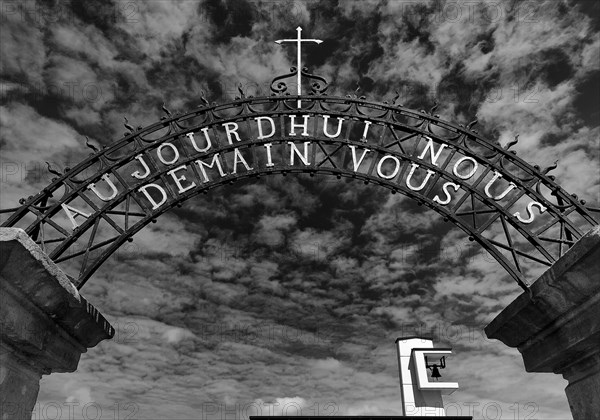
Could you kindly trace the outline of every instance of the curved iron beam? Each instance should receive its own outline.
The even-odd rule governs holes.
[[[299,96],[243,98],[228,104],[205,106],[184,114],[168,114],[155,124],[130,132],[110,146],[96,152],[76,166],[58,177],[38,194],[25,201],[2,226],[18,226],[28,215],[36,218],[23,228],[37,240],[40,234],[42,244],[56,244],[49,256],[57,262],[84,256],[77,286],[81,288],[97,268],[121,245],[146,225],[169,209],[200,193],[240,178],[279,173],[294,172],[322,173],[365,180],[406,195],[433,209],[464,231],[474,240],[481,244],[524,289],[529,287],[518,259],[523,258],[543,264],[550,264],[582,235],[580,224],[569,216],[578,215],[588,226],[599,223],[583,202],[565,192],[547,172],[525,162],[508,149],[487,141],[471,130],[423,112],[418,112],[399,106],[369,102],[361,98],[314,96],[301,96],[304,106],[301,110],[294,107]],[[311,157],[316,157],[318,152],[328,156],[316,167],[288,166],[237,173],[206,183],[179,195],[170,189],[168,203],[154,210],[145,205],[136,194],[136,189],[160,179],[168,190],[167,172],[173,167],[162,165],[150,156],[150,152],[171,141],[180,141],[185,134],[221,124],[246,122],[253,118],[307,114],[314,117],[345,118],[350,124],[367,123],[380,127],[382,132],[376,142],[349,139],[351,129],[341,138],[329,138],[316,136],[302,137],[302,141],[312,141]],[[400,183],[409,167],[405,164],[396,178],[389,180],[373,175],[375,159],[371,163],[367,174],[341,168],[320,167],[327,161],[335,165],[332,155],[344,149],[341,165],[349,157],[345,146],[371,150],[380,157],[388,155],[433,172],[434,179],[421,195]],[[550,220],[534,231],[516,219],[508,210],[523,197],[534,199],[545,207]],[[441,168],[416,156],[419,141],[411,152],[403,149],[402,143],[414,137],[430,138],[450,151]],[[493,171],[500,174],[520,192],[502,205],[481,191],[481,184]],[[61,211],[76,199],[82,199],[94,212],[71,233],[58,221]],[[89,183],[96,183],[110,173],[124,191],[100,206],[85,193]],[[486,167],[472,184],[454,175],[448,168],[455,154],[471,157]],[[134,161],[138,155],[146,157],[153,173],[143,183],[128,183],[118,171]],[[460,185],[464,193],[450,208],[435,202],[431,196],[432,189],[442,180]],[[228,145],[223,143],[200,157],[209,158],[218,153],[227,153],[239,148],[251,148],[269,143],[278,144],[301,139],[285,136],[260,140],[245,140]],[[119,235],[94,242],[100,220],[106,221]],[[68,250],[90,229],[92,233],[84,250],[68,254]],[[506,245],[487,235],[498,220],[503,228]],[[531,255],[515,247],[518,241],[525,239],[540,255]],[[199,156],[182,147],[186,156],[175,163],[179,166],[192,163]],[[46,224],[57,230],[63,237],[44,240],[44,228]],[[144,211],[135,215],[142,218],[129,226],[128,219],[134,215],[129,209],[132,202]],[[77,177],[96,164],[100,168],[90,176]],[[102,250],[100,257],[90,263],[89,255],[95,249]],[[120,213],[125,217],[124,227],[110,217]],[[540,191],[543,184],[557,201],[552,201]],[[552,237],[546,232],[559,224],[559,234]],[[477,224],[477,218],[484,214],[493,214],[482,224]],[[66,189],[63,196],[49,203],[60,188]],[[338,145],[336,152],[327,153],[326,145]],[[472,209],[465,211],[460,208],[470,199]],[[195,179],[200,180],[198,169],[191,165]],[[508,225],[522,236],[513,238]],[[523,174],[514,173],[506,167],[510,164]],[[472,223],[468,223],[460,217],[472,216]],[[550,249],[558,242],[558,253]],[[509,251],[512,261],[501,252]],[[126,211],[117,210],[125,202]],[[476,209],[475,204],[483,205],[484,209]],[[402,138],[397,137],[399,132],[407,135]],[[185,125],[197,118],[198,122]],[[399,152],[391,146],[399,146]]]

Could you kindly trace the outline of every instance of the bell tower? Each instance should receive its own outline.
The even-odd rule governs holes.
[[[460,387],[457,382],[446,382],[438,381],[441,377],[440,369],[445,369],[445,356],[452,354],[451,348],[434,348],[432,339],[417,337],[402,337],[396,339],[398,358],[400,386],[403,405],[403,416],[428,416],[437,417],[446,416],[441,394],[450,394]],[[428,376],[428,369],[432,369],[432,377],[436,381],[429,381]]]

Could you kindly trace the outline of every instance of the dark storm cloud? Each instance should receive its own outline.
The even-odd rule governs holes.
[[[226,43],[230,41],[232,37],[239,36],[249,36],[251,33],[253,21],[258,13],[253,4],[244,0],[240,1],[228,0],[209,0],[199,4],[199,11],[200,15],[206,14],[206,16],[214,26],[213,41],[220,43]]]
[[[550,88],[554,87],[564,81],[572,78],[574,74],[574,70],[566,53],[558,49],[551,48],[540,52],[539,63],[537,68],[533,70],[540,75]]]
[[[573,103],[578,113],[587,125],[592,127],[600,125],[600,95],[597,94],[600,93],[600,70],[594,70],[585,75],[585,77],[577,84],[577,94]]]
[[[600,30],[600,6],[597,1],[591,0],[572,0],[568,2],[569,6],[578,8],[579,10],[589,18],[595,30]]]
[[[429,28],[430,22],[430,17],[434,12],[434,4],[429,5],[425,4],[415,4],[411,7],[405,9],[406,13],[402,17],[401,27],[404,33],[402,39],[405,43],[410,43],[415,40],[427,53],[431,54],[435,51],[435,46],[430,38],[430,34],[431,32]]]

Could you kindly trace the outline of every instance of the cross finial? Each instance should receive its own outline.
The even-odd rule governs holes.
[[[318,44],[322,43],[324,41],[317,39],[306,39],[301,37],[302,28],[300,26],[296,28],[297,34],[297,39],[286,39],[276,40],[275,42],[279,44],[286,42],[293,42],[297,44],[297,93],[300,97],[301,93],[301,73],[302,69],[301,60],[301,42],[312,42]],[[297,106],[301,109],[301,101],[302,100],[298,99]]]

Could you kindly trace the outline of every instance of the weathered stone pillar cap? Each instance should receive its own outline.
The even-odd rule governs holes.
[[[114,329],[96,308],[83,297],[65,274],[21,228],[0,228],[0,277],[2,277],[2,288],[10,287],[32,303],[51,318],[71,336],[85,348],[94,347],[99,341],[114,337]]]

